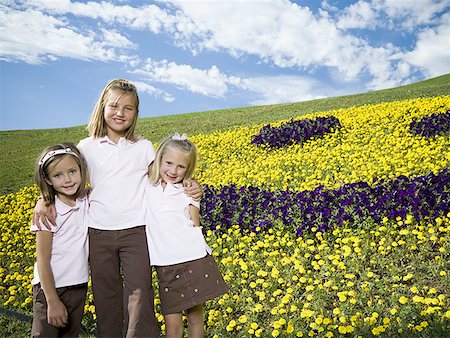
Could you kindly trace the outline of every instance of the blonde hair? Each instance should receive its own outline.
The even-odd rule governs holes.
[[[184,139],[174,139],[174,136],[169,136],[162,140],[160,144],[157,149],[155,159],[149,170],[149,179],[151,183],[156,184],[160,179],[160,173],[159,173],[163,156],[169,148],[175,148],[184,152],[188,153],[190,161],[184,177],[182,181],[183,185],[190,179],[192,178],[194,173],[197,161],[197,149],[193,142],[192,142],[186,138]]]
[[[122,79],[113,79],[106,85],[96,103],[92,112],[90,121],[87,127],[90,136],[97,138],[103,137],[107,135],[108,128],[107,127],[104,115],[104,111],[108,96],[111,91],[118,91],[122,92],[122,96],[128,94],[134,95],[136,112],[132,123],[125,133],[125,138],[133,142],[137,140],[135,133],[135,130],[137,122],[139,109],[139,99],[136,88],[130,81]]]
[[[80,168],[81,182],[80,186],[74,196],[77,197],[84,193],[86,188],[87,176],[86,163],[84,158],[76,146],[72,143],[62,143],[60,144],[52,145],[43,150],[37,159],[35,169],[35,180],[46,205],[53,204],[55,201],[56,192],[52,185],[48,184],[46,180],[48,177],[50,166],[53,166],[57,164],[67,156],[72,156]]]

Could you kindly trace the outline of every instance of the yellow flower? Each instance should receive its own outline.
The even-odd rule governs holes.
[[[328,325],[332,323],[333,322],[332,319],[325,317],[323,320],[323,324],[326,325]]]
[[[275,321],[273,324],[273,327],[276,329],[278,329],[282,327],[282,325],[279,321]]]
[[[371,331],[373,335],[379,335],[384,332],[385,332],[385,330],[384,326],[376,326],[378,327],[374,327]]]
[[[289,321],[288,325],[286,329],[286,333],[290,334],[294,332],[294,326],[292,321]]]
[[[338,326],[338,332],[342,334],[350,333],[354,331],[354,328],[351,326],[340,326],[342,325]]]
[[[411,273],[409,273],[403,277],[403,281],[407,281],[411,279],[413,276]]]
[[[410,289],[410,291],[414,293],[418,293],[419,291],[417,287],[416,286],[412,286]]]
[[[245,315],[241,315],[238,320],[239,320],[240,323],[246,323],[247,321],[247,316]]]

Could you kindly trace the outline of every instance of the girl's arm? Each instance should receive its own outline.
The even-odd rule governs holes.
[[[194,226],[200,226],[200,217],[199,208],[196,207],[191,204],[189,205],[189,209],[190,219],[194,222]]]
[[[61,301],[56,291],[53,273],[51,268],[50,261],[52,249],[52,241],[53,233],[49,231],[38,231],[36,234],[36,247],[37,265],[41,286],[44,292],[47,303],[47,320],[50,325],[57,327],[65,327],[68,322],[68,313],[65,305]]]
[[[55,204],[46,205],[43,199],[39,198],[36,203],[33,214],[32,219],[33,224],[36,224],[40,229],[41,223],[38,221],[41,221],[45,225],[47,229],[51,230],[51,224],[55,226],[56,224],[56,209],[54,205]]]

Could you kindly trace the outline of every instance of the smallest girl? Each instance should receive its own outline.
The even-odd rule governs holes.
[[[183,338],[184,327],[181,313],[186,312],[190,338],[200,338],[204,336],[203,303],[224,294],[228,290],[216,263],[211,255],[211,250],[204,239],[200,225],[199,203],[184,193],[183,186],[193,175],[196,166],[197,152],[195,145],[188,139],[186,134],[181,135],[176,134],[163,140],[158,148],[155,159],[149,171],[149,182],[146,192],[146,203],[148,220],[146,228],[151,265],[156,267],[158,279],[161,308],[165,321],[166,338]]]
[[[88,203],[86,187],[86,165],[84,159],[75,145],[71,143],[63,143],[46,148],[38,158],[35,170],[35,179],[41,194],[39,198],[44,200],[47,205],[54,204],[56,209],[56,226],[49,230],[42,224],[32,224],[30,231],[36,234],[36,263],[34,268],[33,289],[33,310],[32,337],[78,337],[80,331],[87,290],[88,274],[88,230],[86,222],[88,209]]]

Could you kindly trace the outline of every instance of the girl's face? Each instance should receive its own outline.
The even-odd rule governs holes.
[[[181,150],[174,147],[168,147],[164,153],[161,159],[161,164],[159,172],[162,180],[166,183],[170,182],[172,184],[181,182],[184,178],[187,170],[190,164],[190,159],[189,154]]]
[[[124,136],[129,128],[132,124],[135,118],[137,110],[135,97],[131,94],[125,94],[119,90],[112,90],[108,93],[104,110],[104,116],[108,131],[108,137],[113,141],[117,142],[119,138]]]
[[[50,164],[48,170],[47,177],[45,178],[46,182],[54,188],[56,192],[59,199],[66,203],[74,200],[73,196],[77,193],[81,183],[81,175],[80,168],[73,156],[68,155],[55,164]]]

